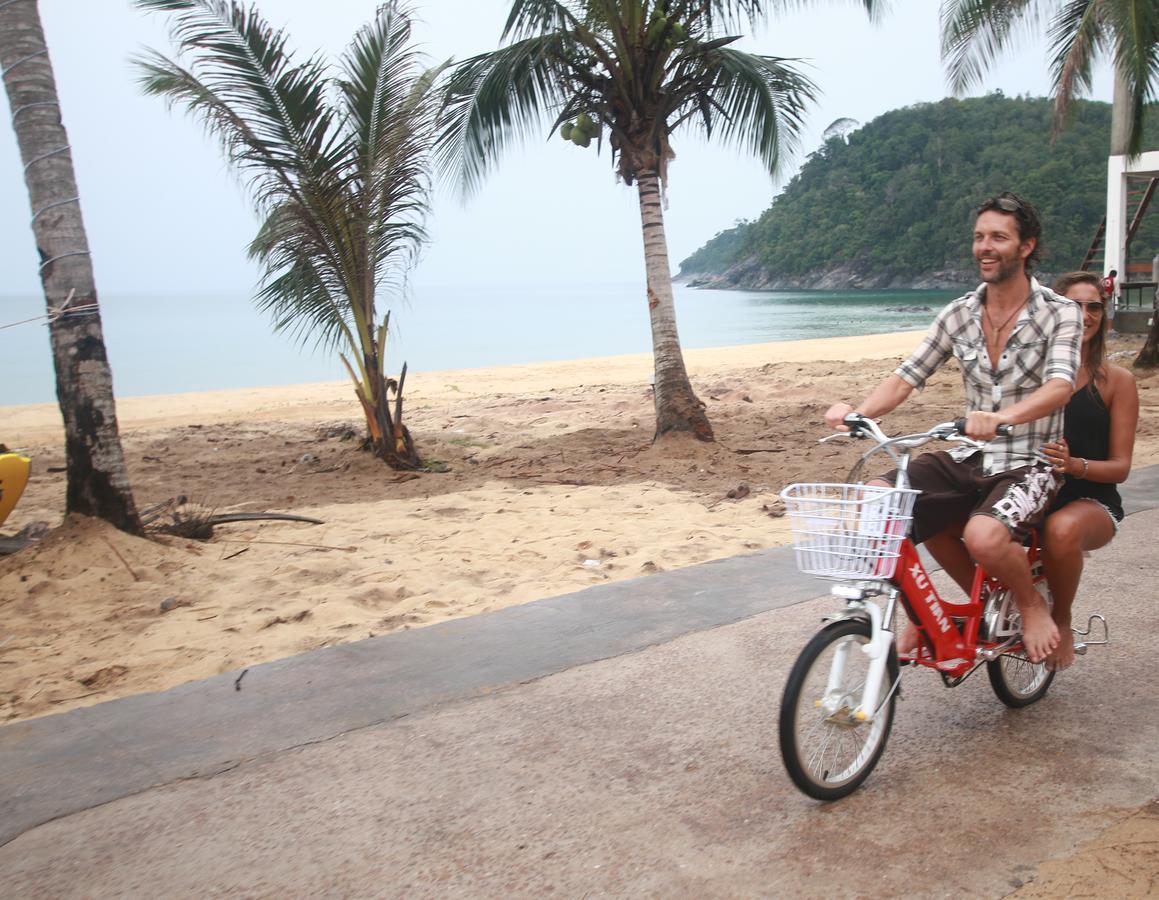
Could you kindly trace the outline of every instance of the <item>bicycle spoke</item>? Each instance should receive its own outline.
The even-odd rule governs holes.
[[[830,638],[823,634],[815,649],[803,655],[786,690],[781,717],[781,741],[787,767],[796,784],[806,793],[819,799],[834,799],[850,792],[866,777],[880,755],[892,721],[893,707],[889,700],[889,687],[896,674],[896,667],[888,668],[882,675],[881,697],[885,698],[869,721],[855,717],[869,679],[872,662],[863,651],[869,640],[869,623],[849,621],[833,624],[828,630],[838,632]]]
[[[809,766],[812,771],[824,777],[825,770],[822,766],[824,759],[825,753],[829,746],[833,735],[833,728],[826,729],[820,745],[812,756],[809,761]]]
[[[808,706],[816,701],[806,699],[820,697],[823,704],[827,699],[823,690],[833,663],[831,658],[816,667],[818,690],[803,692],[801,707],[797,712],[802,725],[803,744],[811,748],[806,764],[820,781],[839,781],[859,765],[864,756],[873,728],[873,724],[854,721],[853,716],[867,682],[867,673],[845,671],[853,679],[840,685],[841,699],[836,703],[837,713],[827,714],[824,707]],[[847,659],[844,666],[851,667],[851,661]]]

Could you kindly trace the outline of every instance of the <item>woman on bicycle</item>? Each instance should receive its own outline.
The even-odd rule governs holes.
[[[1058,671],[1074,663],[1074,643],[1071,628],[1071,609],[1083,568],[1083,552],[1105,546],[1114,536],[1124,515],[1116,484],[1123,482],[1130,471],[1139,407],[1135,378],[1127,369],[1106,362],[1107,300],[1097,275],[1090,272],[1074,272],[1058,277],[1052,289],[1082,306],[1084,331],[1074,393],[1066,408],[1063,440],[1045,444],[1042,451],[1065,480],[1044,525],[1044,564],[1053,600],[1052,615],[1061,635],[1058,647],[1047,656],[1047,665]]]

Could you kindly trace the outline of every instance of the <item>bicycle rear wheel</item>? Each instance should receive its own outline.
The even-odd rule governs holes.
[[[870,641],[870,624],[860,619],[844,619],[825,626],[804,648],[790,672],[782,698],[779,720],[780,749],[787,772],[798,788],[810,797],[830,802],[854,792],[870,774],[883,753],[892,726],[897,693],[890,693],[899,673],[895,649],[891,648],[879,695],[881,707],[871,721],[857,721],[853,716],[865,686],[870,659],[860,648]],[[832,676],[833,689],[828,691]]]
[[[1007,706],[1013,708],[1021,708],[1036,702],[1046,694],[1055,675],[1054,671],[1048,670],[1044,662],[1032,663],[1024,653],[1016,654],[1007,654],[987,663],[987,672],[992,688],[999,699]]]
[[[1008,707],[1021,708],[1036,702],[1046,694],[1056,672],[1047,669],[1045,662],[1033,663],[1022,650],[1016,654],[1007,654],[987,663],[987,673],[992,688],[999,699]],[[1018,635],[1021,631],[1021,616],[1009,590],[1003,588],[989,599],[992,610],[988,610],[987,621],[993,622],[993,633],[991,639],[997,640],[1010,635]],[[1041,579],[1035,585],[1050,606],[1050,599],[1045,580]]]

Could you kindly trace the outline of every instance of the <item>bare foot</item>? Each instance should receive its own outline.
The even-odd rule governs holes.
[[[896,648],[899,655],[903,654],[908,655],[915,653],[919,646],[919,634],[915,625],[911,622],[907,622],[906,626],[903,631],[898,637],[896,643]]]
[[[1053,671],[1063,671],[1075,662],[1074,637],[1069,627],[1059,627],[1060,637],[1059,644],[1046,658],[1047,668]]]
[[[1059,645],[1060,639],[1059,630],[1044,604],[1035,604],[1025,609],[1021,609],[1023,644],[1031,661],[1035,663],[1042,661]]]

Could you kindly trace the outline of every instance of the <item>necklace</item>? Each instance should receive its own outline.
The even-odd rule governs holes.
[[[994,322],[989,310],[988,304],[985,308],[986,317],[993,331],[996,339],[1006,327],[1023,309],[1023,305],[1019,305],[1006,319],[999,327],[995,329]]]

